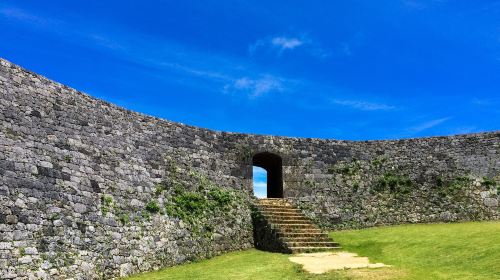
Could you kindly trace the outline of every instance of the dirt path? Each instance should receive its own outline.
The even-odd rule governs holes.
[[[387,265],[380,263],[370,264],[368,257],[358,257],[357,254],[345,252],[323,252],[319,253],[305,253],[291,256],[289,260],[295,263],[302,264],[305,271],[316,274],[321,274],[331,270],[337,270],[351,268],[374,268],[387,267]]]

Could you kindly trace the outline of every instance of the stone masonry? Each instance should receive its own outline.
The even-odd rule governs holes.
[[[129,111],[59,84],[0,59],[0,279],[106,279],[210,257],[224,252],[254,247],[250,206],[254,201],[252,194],[252,158],[256,153],[269,152],[282,158],[283,195],[291,203],[300,208],[305,215],[326,229],[357,228],[389,224],[499,219],[500,132],[389,141],[346,141],[268,136],[213,131],[164,120]]]

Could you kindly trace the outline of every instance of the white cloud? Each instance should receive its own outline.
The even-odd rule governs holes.
[[[224,87],[225,91],[235,91],[244,92],[248,93],[250,97],[258,97],[270,92],[282,92],[284,89],[284,87],[282,79],[269,75],[265,75],[265,76],[258,78],[253,79],[248,77],[243,77],[235,80],[230,84],[228,84]]]
[[[446,117],[444,118],[436,119],[425,122],[418,125],[409,129],[415,133],[417,133],[431,128],[439,125],[451,119],[451,117]]]
[[[63,40],[91,48],[95,48],[105,52],[111,52],[126,61],[132,62],[136,65],[144,68],[148,74],[163,80],[167,79],[177,83],[183,83],[189,86],[203,87],[219,92],[222,87],[226,91],[245,93],[252,98],[258,97],[270,92],[280,92],[284,90],[284,78],[261,72],[258,68],[244,60],[228,56],[218,55],[208,52],[192,49],[185,45],[171,41],[167,41],[161,38],[146,36],[142,34],[131,33],[118,26],[92,25],[80,25],[36,14],[18,8],[0,8],[0,17],[5,17],[14,24],[22,23],[25,27],[58,37]],[[288,40],[284,37],[275,41],[277,45],[281,44],[281,48],[294,49],[300,42],[293,40]]]
[[[298,49],[302,49],[302,51],[312,56],[320,58],[324,58],[330,56],[331,52],[328,50],[323,48],[318,44],[312,40],[305,36],[272,36],[264,38],[258,40],[253,44],[249,45],[249,52],[252,56],[259,52],[259,51],[276,54],[280,56],[286,51],[290,51]]]
[[[274,37],[271,41],[272,45],[277,47],[282,51],[287,49],[291,50],[304,44],[305,43],[301,40],[297,38],[278,37]]]
[[[333,102],[332,103],[339,105],[345,106],[364,111],[375,111],[388,110],[392,110],[396,108],[395,106],[379,103],[374,103],[365,101],[353,100],[343,100],[335,99],[331,101]]]

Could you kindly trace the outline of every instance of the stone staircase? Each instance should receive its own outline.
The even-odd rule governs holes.
[[[265,199],[260,199],[257,206],[258,211],[262,214],[262,216],[275,232],[275,235],[283,245],[284,252],[291,253],[314,252],[330,250],[340,248],[339,244],[331,240],[327,233],[321,231],[321,229],[315,225],[305,216],[301,212],[298,208],[294,207],[285,200],[277,198],[269,198]]]

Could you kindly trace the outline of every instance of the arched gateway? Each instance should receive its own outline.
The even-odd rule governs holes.
[[[262,152],[254,155],[252,161],[254,166],[261,167],[267,171],[267,198],[283,198],[283,187],[282,164],[282,158],[275,154],[268,152]]]

